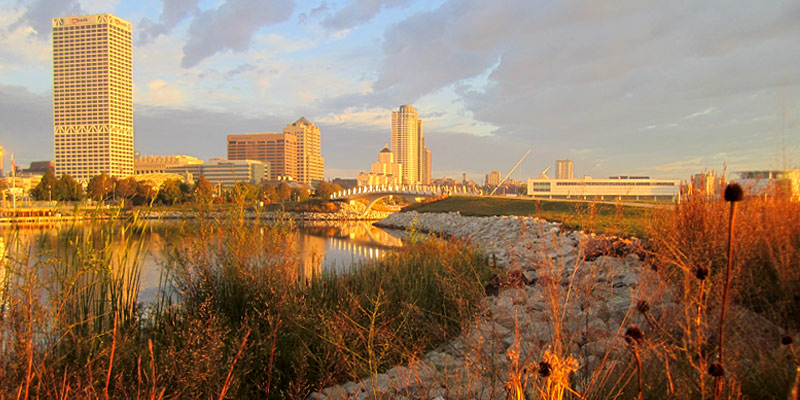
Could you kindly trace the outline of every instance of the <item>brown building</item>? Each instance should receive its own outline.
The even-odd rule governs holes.
[[[288,177],[293,179],[297,178],[297,137],[291,134],[267,133],[228,134],[227,155],[229,160],[255,160],[269,163],[271,167],[268,180],[276,180]]]

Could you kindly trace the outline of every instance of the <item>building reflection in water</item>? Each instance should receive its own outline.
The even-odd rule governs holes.
[[[338,274],[347,272],[362,262],[381,259],[393,249],[402,246],[401,232],[389,232],[373,226],[366,222],[329,222],[327,223],[307,223],[299,227],[294,250],[298,258],[299,277],[307,279],[324,271],[334,271]],[[141,267],[139,276],[140,288],[138,296],[140,302],[151,303],[157,300],[160,281],[164,278],[163,274],[165,261],[163,252],[166,246],[166,240],[182,222],[171,221],[149,223],[153,229],[147,229],[143,232],[132,233],[132,242],[146,241],[137,261]],[[43,253],[53,255],[53,250],[62,249],[55,253],[64,254],[63,234],[70,228],[68,224],[49,226],[15,227],[0,227],[0,279],[5,272],[2,262],[7,260],[1,253],[10,254],[13,246],[16,256],[26,255],[33,256],[40,252],[39,246],[44,246],[49,249]],[[118,235],[105,249],[117,262],[125,250],[126,246]],[[99,236],[92,242],[97,246],[96,250],[100,250],[104,244]],[[87,226],[82,234],[98,234],[97,230]],[[133,258],[124,258],[127,263],[134,262]]]
[[[390,250],[403,246],[400,238],[388,231],[375,227],[371,223],[362,221],[352,222],[321,222],[307,223],[301,226],[297,244],[297,248],[301,271],[299,275],[306,278],[319,274],[322,270],[340,273],[345,273],[362,262],[382,259]]]

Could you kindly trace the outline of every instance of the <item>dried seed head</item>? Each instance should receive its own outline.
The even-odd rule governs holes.
[[[552,369],[551,365],[547,362],[543,361],[539,363],[539,367],[538,372],[541,377],[548,377],[551,375]]]
[[[639,342],[643,341],[644,334],[637,326],[633,325],[626,329],[625,335],[625,339],[628,343]]]
[[[710,365],[708,371],[711,376],[716,377],[720,377],[724,375],[724,369],[723,367],[720,363],[716,362]]]
[[[781,340],[781,343],[784,345],[789,345],[793,343],[793,338],[790,336],[783,336]]]
[[[703,280],[708,276],[709,272],[707,268],[703,267],[699,267],[696,271],[695,275],[697,279],[702,281]]]
[[[737,183],[731,183],[726,186],[724,193],[724,199],[729,202],[737,202],[742,200],[744,196],[743,190],[741,186]]]
[[[637,309],[640,313],[645,314],[650,310],[650,308],[649,303],[645,300],[639,300],[637,303]]]

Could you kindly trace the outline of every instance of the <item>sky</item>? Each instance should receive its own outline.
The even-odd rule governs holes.
[[[425,142],[432,154],[432,177],[460,177],[463,172],[480,183],[491,169],[507,173],[529,148],[531,152],[511,178],[536,177],[557,159],[572,159],[576,176],[648,175],[656,178],[687,179],[690,174],[706,171],[797,168],[800,164],[800,3],[796,0],[749,1],[641,0],[310,0],[0,0],[0,145],[15,157],[18,165],[53,158],[51,17],[109,12],[132,23],[135,149],[145,155],[188,154],[204,159],[226,156],[226,135],[251,132],[278,132],[302,116],[320,126],[327,178],[354,178],[358,171],[369,170],[383,144],[391,141],[391,111],[412,103],[424,121]]]

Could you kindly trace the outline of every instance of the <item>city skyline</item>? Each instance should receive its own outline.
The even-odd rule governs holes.
[[[705,169],[727,170],[774,169],[797,166],[800,97],[799,4],[788,0],[761,4],[739,1],[714,6],[660,1],[606,4],[517,2],[489,4],[453,1],[349,1],[337,4],[275,0],[256,5],[236,0],[163,3],[156,1],[104,3],[70,0],[52,6],[42,1],[0,2],[0,35],[5,45],[0,55],[0,142],[20,165],[51,158],[53,145],[50,33],[51,18],[67,15],[110,13],[133,23],[134,107],[138,151],[147,154],[189,154],[204,159],[225,155],[224,138],[230,132],[262,131],[304,115],[320,127],[327,177],[355,177],[385,140],[391,112],[398,104],[414,104],[425,121],[426,145],[435,155],[432,177],[459,177],[463,171],[476,181],[493,168],[505,173],[528,146],[534,151],[512,178],[535,177],[555,159],[574,159],[577,175],[606,176],[628,174],[681,179]]]

